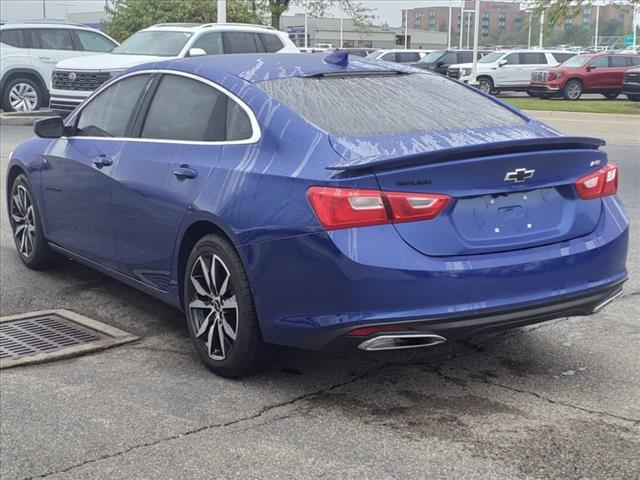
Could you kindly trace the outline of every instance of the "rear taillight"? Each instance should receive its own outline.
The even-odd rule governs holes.
[[[397,223],[431,219],[439,215],[451,200],[448,195],[413,193],[387,192],[376,190],[367,190],[316,186],[309,188],[307,193],[309,201],[321,224],[328,230],[393,223]]]
[[[575,182],[575,187],[580,198],[585,199],[591,199],[603,197],[616,194],[618,186],[618,167],[610,163],[601,169],[595,172],[582,177]]]

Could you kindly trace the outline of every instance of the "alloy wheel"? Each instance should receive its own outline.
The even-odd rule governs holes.
[[[570,82],[566,87],[567,91],[567,96],[571,99],[578,99],[581,94],[581,89],[578,83],[574,82]]]
[[[14,111],[23,111],[23,112],[35,110],[38,100],[38,95],[34,87],[28,83],[16,83],[11,89],[9,93],[9,103]]]
[[[479,87],[480,91],[486,94],[490,94],[491,92],[491,83],[486,80],[480,80],[479,83]]]
[[[13,221],[14,238],[19,251],[24,257],[30,257],[35,248],[36,242],[36,232],[34,208],[28,190],[22,185],[17,185],[12,195],[11,204],[11,217]]]
[[[190,273],[190,281],[193,288],[193,293],[189,304],[190,314],[193,330],[197,339],[205,349],[210,358],[218,361],[225,360],[236,342],[238,330],[238,306],[232,278],[226,265],[216,254],[206,253],[199,256],[194,263]]]

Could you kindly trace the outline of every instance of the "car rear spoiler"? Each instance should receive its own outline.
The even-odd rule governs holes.
[[[497,155],[512,153],[529,152],[539,150],[570,149],[597,149],[607,143],[603,140],[591,137],[558,136],[558,137],[520,139],[491,143],[483,143],[442,149],[433,151],[400,155],[383,155],[365,158],[353,161],[326,167],[329,170],[336,170],[348,172],[361,171],[376,171],[403,168],[420,165],[445,162],[480,156]]]

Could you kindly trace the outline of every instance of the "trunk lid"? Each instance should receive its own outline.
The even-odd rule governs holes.
[[[436,256],[468,255],[522,249],[566,240],[586,235],[595,229],[601,214],[601,200],[580,200],[573,185],[578,178],[601,168],[606,162],[606,155],[596,148],[604,143],[596,139],[566,137],[532,124],[515,132],[501,127],[500,134],[481,131],[467,132],[456,140],[454,132],[425,135],[414,135],[410,138],[332,139],[333,145],[345,160],[343,164],[330,167],[339,175],[352,175],[366,171],[374,173],[382,190],[448,194],[454,199],[441,215],[431,220],[396,224],[395,228],[404,240],[415,249],[427,255]]]

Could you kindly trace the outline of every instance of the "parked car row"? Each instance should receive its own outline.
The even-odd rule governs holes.
[[[631,69],[640,65],[640,56],[635,54],[605,53],[598,54],[585,54],[576,56],[556,67],[537,70],[532,72],[530,84],[532,95],[543,98],[547,98],[560,96],[567,100],[577,100],[585,93],[595,93],[602,94],[608,99],[614,99],[623,93],[623,84],[626,72]],[[627,95],[630,100],[640,101],[640,92],[634,93],[633,87],[627,87]]]
[[[159,24],[137,32],[120,45],[108,36],[96,30],[77,25],[16,23],[0,25],[0,38],[2,53],[2,108],[6,111],[31,111],[48,105],[57,112],[65,116],[106,81],[126,69],[140,64],[163,59],[235,53],[294,53],[299,51],[285,33],[269,27],[239,24],[209,24],[175,23]]]

